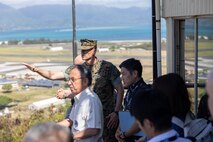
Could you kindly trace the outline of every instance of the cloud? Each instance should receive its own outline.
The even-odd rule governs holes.
[[[76,0],[76,4],[85,4],[98,5],[102,5],[110,7],[114,7],[125,8],[134,6],[141,7],[151,7],[151,1],[149,0]],[[71,4],[72,0],[1,0],[0,2],[11,6],[17,8],[33,5],[44,4]]]
[[[0,3],[6,4],[16,8],[24,7],[33,5],[48,4],[69,4],[71,3],[70,0],[0,0]]]

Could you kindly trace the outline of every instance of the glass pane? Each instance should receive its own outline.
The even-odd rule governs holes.
[[[185,24],[185,78],[186,82],[194,82],[194,20],[192,19],[186,19]]]
[[[198,73],[198,83],[205,83],[208,72],[213,69],[213,18],[199,18],[198,21],[198,69],[197,67]],[[194,65],[195,61],[194,54],[194,19],[187,19],[185,22],[185,70],[185,74],[186,82],[190,83],[194,83]],[[205,94],[205,88],[198,88],[198,98],[199,98]],[[194,103],[194,99],[193,96],[194,92],[194,88],[190,88],[189,91],[192,96],[192,103]]]
[[[204,83],[207,75],[210,70],[213,69],[213,18],[205,18],[201,19],[198,19],[198,83]],[[195,62],[194,55],[194,19],[187,19],[185,23],[185,66],[186,74],[185,74],[187,83],[188,82],[194,82],[194,60]]]
[[[199,19],[198,22],[198,82],[201,83],[205,83],[206,78],[208,73],[212,68],[213,70],[213,18],[207,18],[205,19]]]

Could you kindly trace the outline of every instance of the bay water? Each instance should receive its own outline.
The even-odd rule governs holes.
[[[150,26],[121,26],[117,27],[97,27],[81,28],[77,28],[76,30],[77,40],[85,38],[94,39],[101,41],[123,40],[151,40],[152,38],[152,27]],[[29,39],[30,40],[35,39],[39,39],[43,38],[53,40],[72,40],[72,29],[66,28],[57,28],[53,29],[40,29],[26,30],[6,31],[1,31],[0,34],[0,41],[17,40],[25,40]],[[165,30],[162,30],[162,37],[166,37],[166,33]]]

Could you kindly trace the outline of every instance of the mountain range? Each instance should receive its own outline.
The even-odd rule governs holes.
[[[39,5],[26,7],[24,8],[16,9],[4,4],[0,3],[0,31],[14,30],[33,29],[37,29],[60,28],[72,28],[72,5]],[[86,5],[76,5],[76,26],[80,28],[81,27],[97,27],[120,26],[142,26],[151,25],[151,8],[145,8],[133,7],[124,9],[109,7],[102,6]]]

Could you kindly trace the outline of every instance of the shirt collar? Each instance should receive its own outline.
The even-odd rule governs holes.
[[[75,94],[75,98],[74,96],[75,103],[77,103],[86,96],[87,92],[91,91],[90,90],[88,86],[87,88],[83,90],[83,91],[76,95]]]
[[[143,78],[140,78],[137,82],[130,85],[129,88],[132,89],[133,89],[137,86],[142,83],[145,84],[145,81],[144,83]]]
[[[148,142],[159,142],[165,140],[174,136],[178,136],[177,132],[176,131],[172,129],[173,130],[170,130],[164,133],[158,135],[149,140]]]

